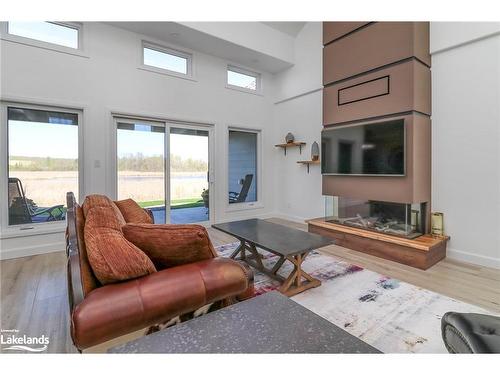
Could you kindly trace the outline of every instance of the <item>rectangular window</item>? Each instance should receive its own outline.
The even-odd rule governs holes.
[[[9,34],[27,38],[74,49],[79,49],[79,39],[80,27],[64,23],[48,22],[44,21],[40,22],[15,22],[9,21],[7,31]]]
[[[229,204],[252,202],[256,202],[258,198],[257,186],[258,144],[258,133],[247,131],[229,130],[228,153],[228,178]]]
[[[146,66],[162,69],[179,75],[191,76],[192,55],[190,54],[168,48],[152,45],[144,42],[143,47],[143,64]]]
[[[243,89],[246,91],[255,92],[260,91],[260,81],[261,77],[259,73],[255,73],[244,69],[232,66],[228,66],[227,71],[227,85],[230,87],[235,87],[239,89]]]
[[[79,118],[78,113],[33,109],[9,106],[7,110],[8,124],[8,224],[12,225],[53,222],[65,220],[66,214],[66,193],[72,191],[78,197],[78,126]]]

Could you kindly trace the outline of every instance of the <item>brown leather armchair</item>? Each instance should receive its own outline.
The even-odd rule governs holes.
[[[165,322],[171,319],[196,310],[211,303],[217,302],[224,306],[253,296],[253,275],[251,270],[243,264],[229,259],[217,257],[205,231],[212,256],[208,259],[198,260],[195,252],[186,260],[171,267],[157,267],[158,271],[143,277],[125,281],[102,285],[95,276],[88,260],[84,237],[85,218],[82,208],[77,204],[73,193],[67,193],[67,232],[66,237],[68,262],[67,267],[69,300],[71,323],[71,335],[74,345],[81,350],[97,345],[118,337]],[[175,234],[175,225],[164,225],[144,224],[145,230],[160,229],[164,227]],[[193,226],[193,231],[197,228],[196,235],[200,236],[199,226]],[[169,244],[165,242],[164,251],[168,252]],[[189,226],[182,226],[184,231],[189,231]],[[130,226],[142,226],[136,222]]]

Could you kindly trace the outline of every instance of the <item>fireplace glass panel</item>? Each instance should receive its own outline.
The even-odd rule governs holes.
[[[414,238],[423,234],[425,226],[425,203],[410,204],[357,199],[334,196],[325,196],[325,221],[357,228],[364,229],[397,236],[409,238]]]

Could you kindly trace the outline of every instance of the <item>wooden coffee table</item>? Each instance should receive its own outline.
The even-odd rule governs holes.
[[[302,264],[311,251],[334,243],[331,239],[315,234],[258,219],[251,219],[212,225],[214,228],[240,239],[240,246],[229,256],[235,260],[239,254],[240,259],[272,278],[281,282],[280,292],[288,296],[292,296],[308,289],[320,286],[322,282],[314,278],[302,269]],[[257,247],[272,253],[279,257],[272,268],[266,268],[262,261],[262,255],[258,252]],[[286,278],[278,274],[279,270],[286,261],[292,262],[294,268]]]

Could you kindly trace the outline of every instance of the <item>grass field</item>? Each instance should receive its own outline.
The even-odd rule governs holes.
[[[171,209],[185,208],[200,207],[204,205],[203,200],[195,198],[188,199],[179,199],[171,201]],[[153,201],[148,201],[138,202],[139,205],[144,208],[149,207],[158,206],[162,206],[166,203],[162,200],[157,200]]]
[[[14,171],[10,173],[10,177],[18,177],[21,181],[27,198],[33,199],[39,207],[48,207],[59,204],[65,204],[67,191],[73,191],[78,198],[78,173],[74,171]],[[148,203],[157,201],[164,196],[164,184],[163,173],[151,172],[138,172],[129,171],[120,173],[118,180],[118,199],[131,198],[138,202],[144,202]],[[202,172],[172,172],[171,177],[171,198],[177,209],[183,204],[203,206],[201,195],[202,191],[207,188],[206,173]]]

